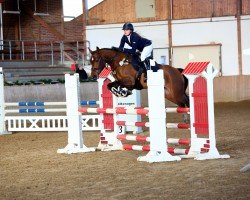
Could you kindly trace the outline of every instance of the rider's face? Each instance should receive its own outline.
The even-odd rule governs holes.
[[[129,36],[131,34],[131,30],[124,30],[124,34],[125,36]]]

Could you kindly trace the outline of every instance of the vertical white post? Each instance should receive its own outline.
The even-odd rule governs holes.
[[[0,135],[9,134],[11,134],[11,132],[9,132],[6,130],[5,119],[5,108],[4,91],[4,81],[2,68],[0,66]]]
[[[166,119],[165,107],[164,84],[163,70],[158,70],[158,72],[148,71],[148,78],[147,83],[148,87],[148,91],[149,117],[150,129],[149,127],[150,135],[150,152],[145,156],[138,157],[138,161],[154,162],[175,161],[181,160],[181,158],[177,156],[173,156],[167,152]]]
[[[105,79],[103,78],[98,78],[98,93],[99,107],[103,108],[103,104],[102,91],[102,87],[104,83]],[[98,114],[100,115],[99,122],[101,132],[105,131],[104,130],[103,118],[103,114],[102,113]]]
[[[207,90],[208,110],[208,119],[209,127],[208,125],[209,131],[209,136],[210,146],[209,151],[208,153],[204,153],[197,155],[195,159],[200,160],[213,159],[226,158],[230,158],[230,156],[228,155],[220,155],[218,151],[216,146],[215,129],[214,110],[214,99],[213,80],[214,78],[218,72],[213,66],[211,63],[207,66],[207,70],[202,73],[202,75],[206,78],[207,82]]]
[[[88,148],[84,145],[82,133],[82,117],[81,113],[77,112],[80,105],[80,101],[79,74],[75,74],[71,76],[67,73],[65,76],[66,99],[67,110],[68,132],[68,144],[65,148],[61,149],[58,149],[57,153],[68,153],[66,154],[77,153],[94,151],[96,149],[90,148]]]

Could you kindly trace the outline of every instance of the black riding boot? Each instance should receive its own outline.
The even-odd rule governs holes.
[[[146,70],[150,70],[151,68],[150,63],[150,59],[146,58],[143,62],[144,65]]]

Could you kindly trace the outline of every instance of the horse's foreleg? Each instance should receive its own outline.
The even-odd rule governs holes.
[[[132,94],[132,91],[123,86],[117,81],[113,82],[112,82],[107,85],[108,88],[115,96],[120,97],[126,97]]]
[[[148,88],[147,84],[145,80],[145,73],[142,73],[142,74],[140,78],[140,84],[142,85],[143,89],[147,89]]]

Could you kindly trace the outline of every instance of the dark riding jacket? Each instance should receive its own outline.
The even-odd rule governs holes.
[[[135,32],[132,32],[130,36],[130,43],[127,36],[123,35],[123,36],[120,43],[119,49],[126,53],[135,54],[137,49],[138,50],[141,52],[142,52],[143,48],[152,44],[153,43],[149,40],[140,36],[140,35]],[[133,48],[131,49],[124,48],[125,43],[126,43]]]

